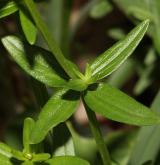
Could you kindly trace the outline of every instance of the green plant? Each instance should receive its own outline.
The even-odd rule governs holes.
[[[138,95],[142,94],[143,93],[155,83],[159,78],[158,76],[151,76],[156,74],[157,67],[158,69],[159,67],[159,34],[159,19],[160,15],[159,10],[159,1],[155,0],[156,1],[149,0],[137,1],[139,0],[134,1],[134,2],[130,0],[119,0],[121,1],[114,0],[114,1],[120,9],[128,18],[130,20],[135,24],[144,19],[150,19],[151,23],[147,33],[150,38],[151,38],[152,42],[153,43],[149,44],[149,48],[141,64],[138,71],[139,79],[136,84],[135,87],[134,92]],[[145,164],[145,162],[148,162],[148,164],[156,164],[156,160],[158,156],[159,144],[159,140],[156,140],[156,137],[159,136],[159,127],[153,126],[151,127],[144,127],[140,128],[137,138],[138,139],[134,147],[129,164],[133,165],[134,164],[140,165],[141,164]],[[156,110],[154,111],[159,111],[158,104],[159,96],[157,93],[157,96],[155,100],[152,104],[152,108]],[[141,151],[145,151],[146,152],[141,152]],[[157,141],[156,145],[155,141]]]
[[[104,165],[118,164],[113,160],[111,159],[100,130],[95,113],[96,112],[109,119],[123,123],[141,126],[158,124],[160,123],[160,119],[159,115],[119,90],[107,84],[103,80],[119,67],[132,53],[142,39],[149,25],[149,20],[145,20],[138,25],[124,38],[115,44],[92,62],[86,65],[86,69],[84,74],[79,71],[78,67],[64,56],[60,48],[48,30],[39,13],[33,0],[25,0],[21,2],[16,0],[14,1],[2,2],[1,17],[6,16],[16,11],[19,11],[22,28],[28,42],[22,40],[14,36],[9,36],[2,38],[2,42],[5,47],[14,60],[31,76],[41,82],[50,87],[58,88],[58,90],[45,104],[35,122],[32,118],[27,118],[24,123],[23,136],[23,144],[24,148],[22,152],[13,149],[2,143],[0,145],[1,164],[34,164],[35,162],[55,165],[58,164],[79,164],[88,165],[88,162],[75,156],[57,156],[41,151],[35,150],[53,129],[53,136],[55,127],[61,123],[69,119],[75,111],[81,98],[85,107],[89,121],[91,129]],[[36,32],[38,28],[47,44],[50,51],[34,45],[36,37]]]

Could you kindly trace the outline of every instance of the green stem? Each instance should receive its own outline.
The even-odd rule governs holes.
[[[38,29],[39,29],[48,45],[48,46],[50,50],[53,54],[59,63],[65,71],[71,78],[75,78],[76,76],[69,64],[70,64],[69,62],[64,56],[61,50],[55,40],[52,36],[52,35],[49,31],[47,27],[43,21],[35,4],[33,1],[34,0],[24,0],[24,2],[30,13],[33,18],[34,21]]]
[[[107,148],[102,135],[99,127],[99,124],[96,117],[95,112],[94,112],[91,110],[90,110],[88,106],[84,103],[87,115],[89,120],[89,124],[91,128],[92,133],[95,139],[97,146],[103,162],[103,165],[111,165],[111,162],[108,149]]]

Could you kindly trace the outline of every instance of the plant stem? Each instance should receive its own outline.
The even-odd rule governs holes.
[[[91,128],[92,133],[95,139],[97,146],[103,162],[103,165],[111,165],[111,162],[108,149],[107,148],[102,135],[100,130],[98,121],[97,120],[95,112],[94,112],[84,103],[87,115],[89,120],[89,124]]]
[[[24,2],[30,13],[33,18],[34,21],[38,29],[39,29],[48,45],[48,46],[50,50],[53,54],[59,63],[65,71],[71,78],[75,78],[76,76],[72,69],[71,65],[70,67],[70,62],[65,58],[62,52],[52,35],[49,31],[47,27],[43,21],[35,4],[33,1],[34,0],[24,0]]]

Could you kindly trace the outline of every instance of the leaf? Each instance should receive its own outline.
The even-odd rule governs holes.
[[[83,80],[79,79],[70,79],[67,86],[68,86],[69,89],[72,89],[78,91],[83,91],[87,88],[87,84],[85,84]]]
[[[98,150],[97,147],[95,140],[93,138],[80,136],[75,130],[69,121],[68,123],[67,121],[67,126],[69,130],[71,133],[73,140],[75,150],[75,154],[80,157],[84,159],[89,161],[92,164],[94,164],[95,160],[97,157],[96,155]]]
[[[33,143],[33,144],[41,142],[45,137],[50,129],[56,126],[60,123],[65,121],[66,120],[74,113],[79,102],[79,93],[74,91],[68,90],[61,90],[48,101],[42,110],[36,122],[31,134],[31,143]]]
[[[132,152],[132,154],[130,160],[129,165],[140,165],[148,161],[153,162],[151,163],[155,162],[156,157],[160,148],[160,139],[159,141],[160,133],[160,126],[158,125],[156,126],[147,126],[140,128],[138,135],[136,139],[136,143]],[[160,112],[159,101],[160,103],[160,91],[159,91],[153,102],[151,107],[154,111],[159,112]]]
[[[112,160],[118,164],[119,165],[128,165],[128,162],[132,152],[135,142],[135,138],[137,134],[137,130],[124,130],[120,131],[116,131],[112,133],[108,134],[107,139],[107,144]]]
[[[151,11],[143,10],[141,8],[133,6],[132,8],[132,5],[129,9],[129,11],[132,15],[133,13],[133,16],[141,20],[148,19],[152,19],[150,20],[154,19],[152,13],[149,12]]]
[[[63,72],[51,53],[39,47],[26,44],[21,41],[17,37],[13,36],[7,36],[2,39],[3,44],[15,61],[30,75],[36,79],[49,86],[54,87],[65,86],[66,82],[65,80],[61,78],[58,74],[63,74]]]
[[[26,161],[21,164],[22,165],[34,165],[34,163],[30,161]]]
[[[97,87],[94,86],[88,90],[84,96],[84,99],[86,103],[89,107],[90,109],[100,114],[109,119],[124,123],[136,125],[152,125],[160,123],[160,118],[156,113],[151,111],[150,109],[143,105],[139,103],[135,100],[117,89],[106,84],[101,84]]]
[[[121,40],[110,48],[97,58],[91,63],[92,77],[93,81],[96,81],[103,78],[107,76],[117,69],[132,53],[135,49],[143,37],[148,27],[149,23],[149,21],[147,20],[145,20],[137,26],[122,40]]]
[[[21,26],[22,28],[26,38],[28,42],[32,45],[35,43],[37,34],[37,29],[33,23],[32,21],[27,14],[28,13],[21,10],[19,12]]]
[[[57,143],[53,143],[52,148],[54,148],[54,151],[52,155],[55,156],[75,156],[75,153],[73,141],[71,137],[71,135],[65,123],[62,123],[60,124],[56,127],[55,127],[53,131],[51,140],[54,142],[55,140],[56,142]]]
[[[14,13],[18,10],[17,4],[13,1],[4,1],[0,2],[0,18],[2,18]]]
[[[107,83],[113,86],[118,88],[122,88],[125,83],[132,77],[135,72],[136,68],[135,67],[135,60],[134,60],[130,58],[131,59],[129,59],[122,64],[115,72],[111,74],[109,78],[107,79]]]
[[[0,164],[3,165],[15,165],[9,160],[11,159],[5,156],[0,154]]]
[[[34,125],[34,120],[31,118],[27,118],[24,120],[23,133],[23,139],[24,153],[30,153],[30,134],[32,129]]]
[[[156,53],[153,47],[151,47],[148,51],[145,57],[144,62],[147,67],[151,66],[149,65],[154,65],[154,64],[156,61]]]
[[[151,66],[146,67],[141,73],[139,80],[137,81],[135,86],[134,89],[134,93],[135,95],[139,95],[143,92],[151,85],[154,80],[151,76],[153,72],[154,66],[155,65],[151,65]]]
[[[135,136],[137,132],[138,131],[133,130],[125,131],[127,130],[115,131],[108,133],[104,136],[104,140],[109,150],[110,155],[113,161],[119,164],[117,165],[127,165],[128,160],[131,154],[132,148],[133,150],[133,145],[135,141]],[[88,137],[84,137],[78,134],[73,127],[70,122],[67,122],[67,125],[72,135],[72,136],[74,143],[76,155],[84,159],[89,161],[92,165],[93,164],[97,165],[96,162],[99,164],[100,161],[98,156],[97,155],[98,149],[96,144],[94,138]]]
[[[115,40],[120,40],[124,38],[125,36],[125,31],[123,29],[119,28],[111,28],[113,29],[109,29],[107,33],[109,36]]]
[[[142,1],[137,0],[131,1],[133,0],[114,0],[114,1],[126,14],[129,18],[133,20],[133,17],[139,20],[150,19],[152,23],[148,31],[148,33],[151,37],[154,43],[154,45],[158,52],[160,52],[160,38],[158,37],[160,33],[159,27],[160,25],[160,11],[159,13],[160,5],[159,0],[140,0]]]
[[[65,165],[90,165],[87,161],[74,156],[59,156],[61,157],[56,157],[51,159],[46,162],[50,164],[48,165],[60,165],[58,164]]]
[[[65,59],[65,62],[68,66],[68,68],[69,66],[72,71],[76,80],[77,77],[81,78],[82,74],[79,70],[79,69],[76,64],[75,64],[71,61],[67,59]]]
[[[56,156],[65,156],[67,155],[70,156],[68,155],[73,156],[75,155],[74,152],[74,147],[72,139],[70,138],[67,142],[58,148],[56,150],[54,154]]]
[[[7,145],[1,142],[0,143],[0,154],[6,157],[11,158],[12,156],[12,149]]]
[[[145,67],[141,67],[139,71],[139,79],[136,83],[135,87],[134,88],[134,94],[137,95],[141,94],[143,92],[153,83],[154,79],[154,77],[152,75],[154,71],[155,67],[156,57],[155,50],[152,48],[150,48],[147,53],[144,60]]]
[[[54,0],[52,1],[47,2],[47,9],[45,9],[46,11],[44,13],[47,20],[48,26],[50,30],[53,34],[53,37],[54,35],[56,41],[59,45],[61,48],[61,44],[63,36],[63,28],[67,29],[66,28],[68,27],[64,27],[65,23],[64,25],[64,20],[66,16],[67,15],[63,15],[66,14],[65,11],[66,8],[64,0],[57,0],[59,1]],[[53,13],[54,10],[54,15]]]
[[[21,161],[26,161],[27,159],[22,152],[21,152],[17,150],[12,149],[12,153],[13,157],[14,158]]]
[[[148,19],[152,19],[150,20],[154,19],[154,16],[152,12],[150,11],[151,7],[151,1],[153,0],[140,0],[142,1],[137,0],[131,1],[133,0],[114,0],[115,4],[116,2],[118,6],[128,15],[132,15],[138,19],[141,20]]]
[[[101,0],[103,1],[98,1],[93,7],[91,10],[90,15],[92,18],[100,18],[106,15],[107,14],[113,10],[111,9],[113,9],[111,4],[106,0]]]

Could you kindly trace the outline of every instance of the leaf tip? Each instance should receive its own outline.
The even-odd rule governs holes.
[[[150,21],[150,19],[147,19],[145,20],[141,23],[145,25],[143,26],[146,26],[146,30],[148,28]]]
[[[10,36],[6,36],[2,38],[1,39],[2,44],[6,47],[9,41],[15,40],[17,38],[15,36],[9,35]]]
[[[8,37],[3,37],[2,39],[1,37],[1,41],[4,46],[7,38]]]
[[[34,129],[33,127],[32,132],[30,135],[30,144],[37,144],[41,143],[41,141],[46,137],[38,135],[37,137],[37,133],[35,127]]]

